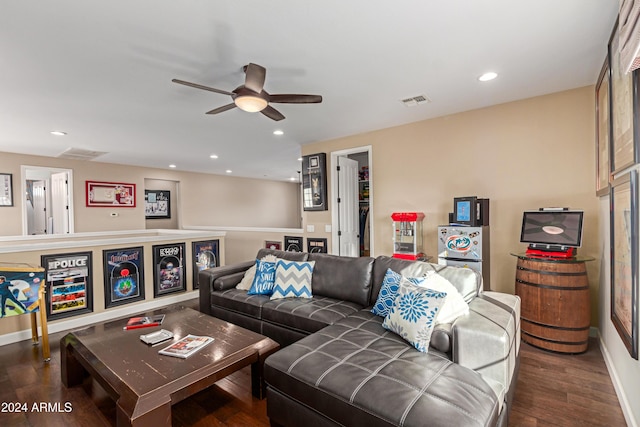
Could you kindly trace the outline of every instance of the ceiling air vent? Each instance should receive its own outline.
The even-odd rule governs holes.
[[[70,148],[65,151],[56,157],[62,158],[78,160],[92,160],[106,153],[106,152],[87,150],[75,148]]]
[[[421,104],[425,104],[431,102],[430,99],[423,95],[419,95],[409,98],[403,99],[401,102],[407,107],[411,107],[416,106]]]

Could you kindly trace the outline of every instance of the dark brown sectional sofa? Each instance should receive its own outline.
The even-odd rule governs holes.
[[[262,249],[257,254],[258,259],[270,253],[287,260],[315,261],[312,279],[313,298],[270,300],[268,296],[252,295],[235,287],[255,260],[200,272],[200,311],[263,334],[279,342],[284,348],[268,358],[265,364],[265,376],[267,383],[267,411],[273,426],[506,426],[514,393],[519,363],[520,325],[520,302],[518,296],[482,290],[482,277],[471,270],[396,259],[387,256],[354,258],[312,253],[285,252]],[[369,311],[377,298],[387,267],[408,277],[419,276],[434,270],[452,283],[469,303],[470,313],[460,317],[451,324],[437,325],[433,332],[428,353],[421,353],[399,336],[381,327],[383,319]]]

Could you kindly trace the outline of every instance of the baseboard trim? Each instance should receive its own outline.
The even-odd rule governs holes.
[[[630,427],[638,427],[638,424],[634,418],[629,400],[626,395],[622,386],[614,363],[601,335],[598,330],[598,338],[600,343],[600,347],[606,366],[608,370],[624,416],[627,424]]]
[[[107,321],[121,317],[143,312],[176,303],[196,298],[200,295],[198,290],[189,292],[173,296],[169,296],[144,302],[138,304],[116,308],[101,312],[60,321],[53,323],[47,325],[49,334],[84,327],[93,324]],[[31,339],[31,328],[6,334],[0,336],[0,346]],[[38,331],[41,337],[41,328],[38,326]]]

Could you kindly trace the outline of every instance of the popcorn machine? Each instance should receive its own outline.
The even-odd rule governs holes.
[[[423,233],[422,222],[425,216],[423,212],[397,212],[390,215],[393,220],[394,234],[394,250],[393,257],[396,258],[411,260],[416,260],[425,258],[423,251]]]

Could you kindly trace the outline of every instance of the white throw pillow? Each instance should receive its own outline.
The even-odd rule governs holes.
[[[236,289],[248,291],[250,289],[255,277],[256,271],[256,264],[254,263],[245,273],[242,280],[236,287]],[[278,258],[274,255],[269,254],[263,257],[262,261],[272,262],[276,262]]]
[[[468,304],[452,283],[436,272],[425,274],[425,280],[419,283],[418,286],[434,290],[439,292],[443,292],[447,294],[445,301],[436,319],[435,324],[451,323],[460,316],[470,313]]]

